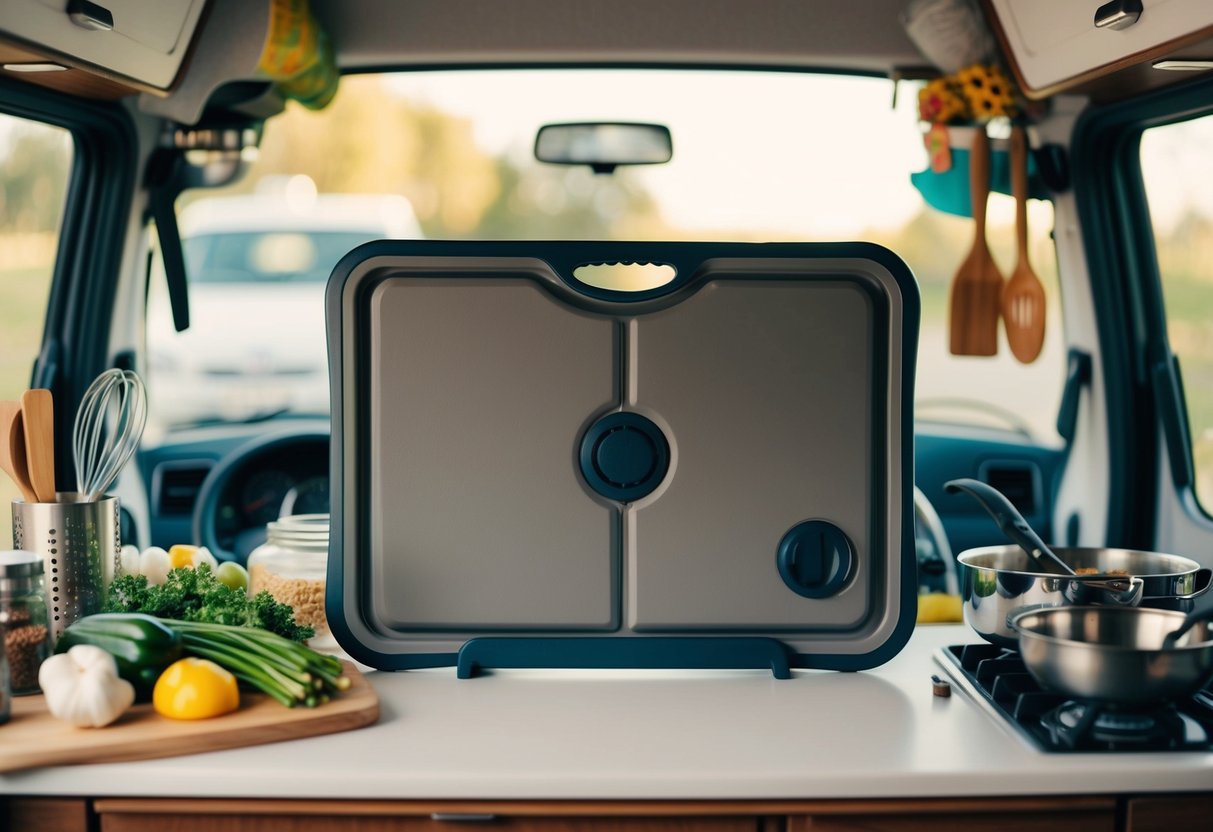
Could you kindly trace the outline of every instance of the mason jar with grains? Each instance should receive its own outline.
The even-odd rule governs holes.
[[[296,623],[315,629],[315,636],[308,641],[309,646],[321,652],[340,654],[340,650],[329,629],[325,613],[325,588],[329,535],[329,514],[287,516],[267,524],[267,541],[252,552],[247,560],[250,596],[265,589],[280,603],[289,604],[294,610]]]
[[[3,634],[5,653],[8,665],[12,695],[39,693],[38,673],[43,660],[47,657],[50,645],[42,558],[35,553],[23,551],[0,551],[0,630]]]

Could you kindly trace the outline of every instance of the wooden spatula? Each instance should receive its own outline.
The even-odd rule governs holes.
[[[998,324],[1004,280],[991,256],[986,240],[986,205],[989,193],[989,141],[983,126],[979,126],[975,132],[970,154],[970,182],[972,209],[975,226],[975,236],[971,250],[955,275],[950,294],[950,350],[953,355],[996,355],[998,344]]]
[[[54,470],[54,427],[52,394],[46,389],[26,390],[22,395],[21,404],[29,482],[39,502],[54,502],[56,497]]]
[[[1010,350],[1019,361],[1026,364],[1034,361],[1041,352],[1045,328],[1045,295],[1042,283],[1031,267],[1028,256],[1026,207],[1028,190],[1026,133],[1023,127],[1016,126],[1012,131],[1010,156],[1013,194],[1016,200],[1017,259],[1015,268],[1002,292],[1002,313]]]
[[[37,502],[37,497],[29,482],[21,406],[18,402],[2,401],[0,405],[0,467],[6,472],[17,486],[26,502]]]

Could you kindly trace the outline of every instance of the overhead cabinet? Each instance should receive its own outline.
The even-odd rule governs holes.
[[[1104,2],[1100,0],[987,0],[987,8],[1019,84],[1029,97],[1041,98],[1128,67],[1163,57],[1180,48],[1213,35],[1213,4],[1207,0],[1141,0],[1140,4],[1123,0]]]
[[[67,65],[82,67],[158,90],[170,90],[177,77],[205,7],[206,0],[8,0],[0,5],[0,35],[47,53],[51,58],[62,57]]]

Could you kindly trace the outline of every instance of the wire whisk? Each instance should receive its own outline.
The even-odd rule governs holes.
[[[143,381],[134,371],[110,369],[98,376],[87,389],[77,412],[73,428],[73,445],[77,490],[83,499],[90,502],[99,499],[116,479],[138,448],[147,420],[147,396]]]

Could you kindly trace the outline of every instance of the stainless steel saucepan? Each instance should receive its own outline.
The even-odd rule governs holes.
[[[1044,687],[1066,695],[1127,707],[1148,706],[1193,695],[1213,676],[1213,633],[1207,620],[1195,624],[1170,647],[1165,644],[1166,636],[1184,623],[1185,615],[1176,611],[1104,606],[1100,607],[1060,607],[1020,612],[1012,618],[1011,627],[1017,633],[1020,654],[1031,675]]]
[[[1189,611],[1194,599],[1208,590],[1213,572],[1189,559],[1172,555],[1121,549],[1093,548],[1050,548],[1035,532],[1006,496],[986,483],[964,477],[944,484],[948,493],[967,493],[991,515],[998,527],[1019,546],[998,546],[967,550],[958,557],[964,619],[987,641],[1014,650],[1019,636],[1010,626],[1009,617],[1023,610],[1068,605],[1144,606]]]
[[[1007,618],[1022,611],[1080,604],[1159,607],[1187,612],[1193,600],[1209,590],[1212,573],[1193,560],[1179,556],[1126,549],[1057,547],[1052,550],[1079,574],[1073,577],[1043,571],[1020,547],[1008,545],[969,549],[957,557],[964,619],[985,640],[1014,650],[1019,643],[1018,633],[1011,628]],[[1124,593],[1108,587],[1109,574],[1123,583],[1125,577],[1136,579]],[[1092,569],[1093,574],[1080,574]]]

